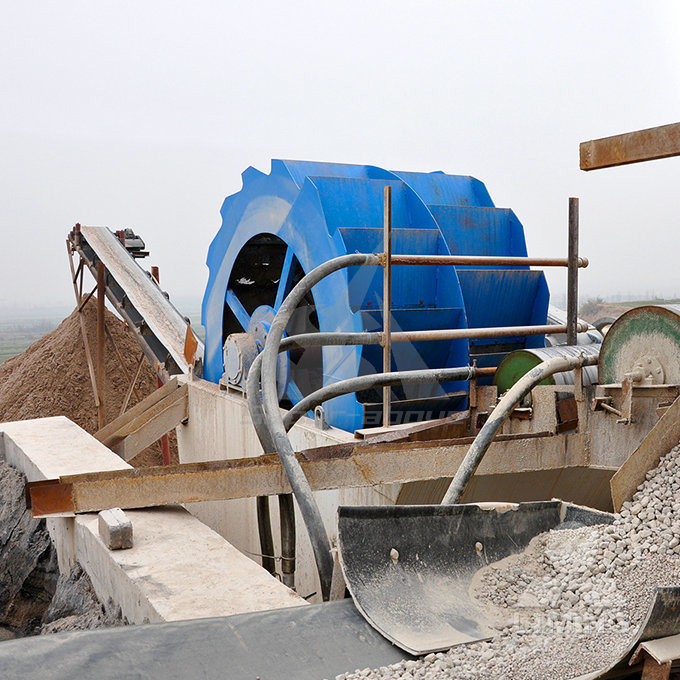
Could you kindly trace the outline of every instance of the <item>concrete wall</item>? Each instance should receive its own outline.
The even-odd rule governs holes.
[[[76,559],[89,575],[99,598],[105,602],[111,599],[131,622],[164,621],[219,616],[305,604],[305,601],[232,546],[222,537],[179,505],[126,512],[133,524],[134,546],[127,550],[110,551],[99,538],[96,514],[49,518],[47,525],[58,551],[60,570],[67,571]],[[52,479],[71,474],[129,468],[129,465],[83,430],[63,417],[0,424],[0,457],[24,473],[29,481]]]
[[[202,380],[189,381],[189,418],[187,424],[177,427],[179,454],[181,463],[260,456],[262,451],[250,418],[245,398],[238,393],[221,390],[218,385]],[[258,562],[260,550],[256,514],[256,503],[254,499],[219,501],[187,504],[187,509],[241,550]],[[401,484],[365,488],[323,491],[315,494],[329,535],[335,535],[335,516],[338,505],[382,505],[395,504]],[[297,551],[296,584],[297,592],[304,596],[320,591],[310,543],[300,515],[296,511],[297,527]],[[353,435],[338,429],[319,430],[310,418],[302,418],[290,432],[291,441],[296,451],[322,446],[354,441]],[[278,504],[274,497],[270,502],[276,555],[280,555],[278,523]],[[316,595],[311,601],[319,600]]]

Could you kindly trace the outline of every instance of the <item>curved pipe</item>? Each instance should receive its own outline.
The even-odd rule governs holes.
[[[278,453],[299,506],[309,534],[319,575],[323,599],[328,599],[332,579],[333,563],[330,544],[317,503],[287,435],[279,407],[276,380],[276,363],[286,326],[298,305],[315,284],[332,273],[351,266],[380,266],[381,255],[356,253],[335,258],[317,267],[302,278],[286,297],[272,322],[262,354],[260,370],[262,386],[262,404],[264,425],[259,428],[262,432],[266,427],[270,432],[264,438]],[[440,332],[421,331],[414,333],[404,333],[403,341],[412,341],[424,334],[422,339],[440,339],[435,334]],[[506,328],[506,335],[516,335],[527,328],[527,333],[537,333],[537,329],[529,327]],[[259,400],[258,389],[249,390],[249,405],[254,405],[253,411],[259,416],[259,408],[252,400]],[[381,335],[376,333],[370,344],[380,344]],[[367,344],[365,336],[359,344]],[[500,329],[494,329],[497,335]]]
[[[597,364],[598,356],[575,356],[556,357],[543,362],[531,370],[509,389],[492,412],[484,426],[477,435],[455,475],[441,503],[443,505],[457,503],[499,429],[516,406],[537,384],[554,374],[578,368]]]
[[[433,382],[444,382],[460,380],[468,380],[474,377],[493,375],[495,368],[458,367],[457,368],[429,369],[394,372],[361,376],[340,381],[324,387],[305,397],[291,408],[283,418],[285,428],[288,432],[303,415],[329,399],[349,393],[375,387],[389,386],[399,384],[419,384]]]
[[[260,394],[261,367],[262,361],[262,353],[259,353],[253,361],[248,372],[246,383],[246,398],[249,411],[253,425],[261,445],[265,454],[274,453],[275,449],[266,420]]]
[[[308,481],[302,469],[287,435],[279,407],[276,380],[276,364],[280,346],[286,326],[298,305],[315,284],[330,274],[346,267],[374,265],[379,265],[379,256],[371,254],[353,254],[335,258],[319,266],[304,276],[285,298],[272,322],[262,354],[261,376],[262,380],[262,403],[267,423],[269,425],[272,443],[280,458],[298,504],[310,538],[318,571],[323,599],[329,598],[333,568],[333,561],[330,542],[317,504]]]

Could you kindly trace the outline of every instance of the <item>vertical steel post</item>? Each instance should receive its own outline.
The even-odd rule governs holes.
[[[392,229],[391,210],[391,186],[384,187],[384,257],[383,280],[383,373],[391,372],[391,258],[392,254],[391,233]],[[391,387],[386,385],[383,389],[383,413],[382,424],[384,428],[391,424]]]
[[[578,290],[578,263],[579,219],[579,199],[574,197],[569,197],[568,260],[567,293],[567,345],[577,345]]]
[[[100,262],[97,265],[97,386],[99,395],[98,416],[98,428],[100,429],[105,425],[104,400],[105,358],[105,288],[106,284],[105,277],[106,270],[104,264]]]
[[[170,465],[170,453],[169,438],[168,434],[164,434],[160,440],[161,444],[162,464],[165,465]],[[152,277],[159,286],[160,284],[159,266],[151,266],[151,272]],[[158,376],[157,383],[158,388],[162,387],[164,383],[162,379]]]

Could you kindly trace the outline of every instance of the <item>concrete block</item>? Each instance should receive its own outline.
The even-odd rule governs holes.
[[[120,507],[101,511],[98,514],[98,530],[100,538],[110,550],[128,549],[133,547],[133,530],[131,522]]]

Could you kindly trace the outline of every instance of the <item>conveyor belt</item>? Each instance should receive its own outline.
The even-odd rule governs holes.
[[[184,349],[187,327],[187,322],[181,314],[170,302],[151,276],[141,268],[116,236],[108,228],[82,226],[80,233],[85,240],[75,244],[75,248],[85,260],[89,268],[96,276],[96,261],[102,262],[108,271],[107,286],[107,295],[118,311],[135,331],[145,352],[154,365],[161,363],[169,373],[188,373],[189,366],[184,356]],[[203,357],[203,345],[200,341],[195,356]]]
[[[358,668],[387,666],[409,656],[392,645],[370,627],[348,600],[216,618],[65,633],[0,642],[0,677],[27,680],[95,679],[194,680],[322,680]]]

